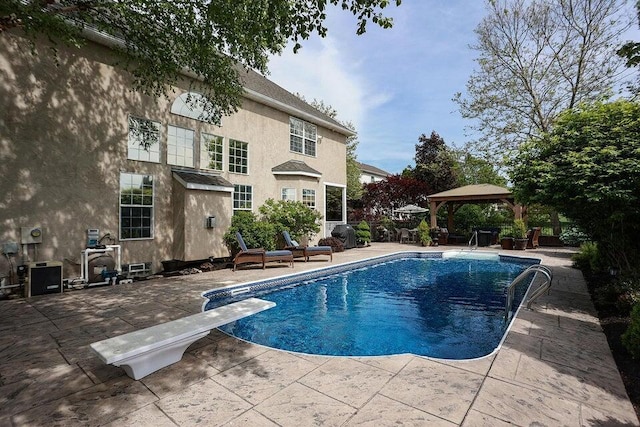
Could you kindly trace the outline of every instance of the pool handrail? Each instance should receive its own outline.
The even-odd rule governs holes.
[[[515,278],[507,288],[507,296],[505,306],[505,321],[509,321],[509,315],[511,311],[515,293],[515,285],[516,285],[532,273],[534,273],[533,281],[538,273],[542,273],[546,278],[545,282],[531,294],[527,301],[527,308],[530,309],[533,302],[541,295],[550,288],[553,277],[552,271],[549,267],[539,264],[535,264],[530,266]]]
[[[478,246],[478,232],[476,231],[474,231],[468,243],[468,246],[470,250],[477,250]],[[475,245],[472,247],[471,245],[474,240],[475,238]]]

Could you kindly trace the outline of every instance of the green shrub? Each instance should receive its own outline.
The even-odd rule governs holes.
[[[301,202],[268,199],[259,209],[262,220],[271,224],[275,227],[275,233],[281,235],[282,231],[288,231],[291,236],[294,240],[300,240],[304,237],[310,238],[321,230],[319,222],[323,217],[320,213]]]
[[[425,220],[423,219],[419,224],[417,228],[418,237],[420,241],[423,246],[428,246],[430,245],[432,241],[431,236],[431,230],[429,226]]]
[[[273,250],[276,246],[276,234],[275,227],[270,223],[263,221],[258,221],[256,217],[252,212],[246,211],[237,211],[232,218],[232,224],[228,231],[224,234],[223,239],[225,243],[233,255],[239,252],[240,248],[235,235],[236,231],[240,232],[248,249],[255,248],[263,248],[266,250]]]
[[[625,333],[621,337],[622,342],[625,347],[629,352],[635,359],[640,359],[640,304],[636,304],[633,309],[631,313],[631,321],[629,326]]]
[[[513,238],[513,232],[511,228],[506,228],[500,231],[499,237],[500,239],[505,238]]]
[[[518,219],[514,220],[513,225],[512,234],[515,239],[525,239],[527,234],[527,231],[526,226],[523,220],[521,219]]]
[[[581,270],[586,271],[598,271],[599,259],[599,253],[597,244],[593,242],[584,242],[580,247],[580,251],[572,256],[573,265]]]
[[[362,244],[366,244],[371,241],[371,236],[370,227],[367,222],[363,220],[357,225],[355,233],[358,243]]]
[[[562,231],[559,237],[563,244],[569,246],[579,246],[584,243],[590,240],[588,235],[575,226],[571,226]]]

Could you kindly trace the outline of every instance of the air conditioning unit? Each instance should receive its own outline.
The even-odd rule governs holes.
[[[26,288],[26,296],[29,297],[40,295],[56,293],[63,293],[63,279],[62,262],[52,261],[47,261],[45,262],[33,262],[29,264],[29,269],[28,282]]]

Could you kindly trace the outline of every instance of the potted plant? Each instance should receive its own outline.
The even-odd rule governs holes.
[[[512,250],[514,247],[514,239],[513,234],[511,230],[505,230],[500,233],[500,240],[501,248],[504,250]]]
[[[514,219],[513,229],[514,245],[514,249],[519,250],[525,250],[527,245],[527,231],[525,223],[522,219]]]
[[[422,245],[423,246],[428,246],[432,243],[431,232],[430,228],[426,221],[423,219],[419,224],[417,228],[417,232],[418,238]]]
[[[362,220],[356,227],[356,236],[358,243],[364,246],[368,246],[368,244],[371,240],[371,236],[370,227],[366,221]]]

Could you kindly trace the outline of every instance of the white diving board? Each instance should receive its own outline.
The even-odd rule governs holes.
[[[255,298],[248,299],[189,316],[93,343],[89,345],[104,363],[122,367],[129,376],[137,380],[164,367],[180,361],[185,351],[192,343],[205,336],[213,329],[223,325],[274,307],[276,303]]]

